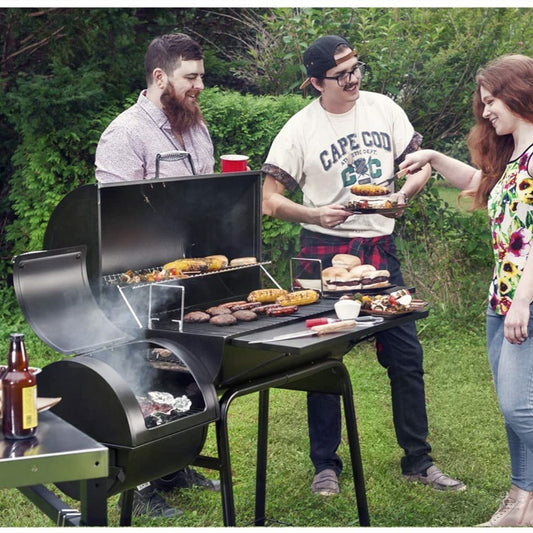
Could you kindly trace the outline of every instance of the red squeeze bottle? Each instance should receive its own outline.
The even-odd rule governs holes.
[[[319,317],[317,318],[307,319],[305,322],[306,327],[309,328],[319,325],[323,325],[332,323],[337,322],[340,320],[338,319],[323,317]]]
[[[29,370],[27,357],[24,342],[24,335],[16,333],[10,335],[10,344],[7,371],[2,378],[3,408],[3,431],[5,439],[23,439],[30,438],[35,435],[38,419],[36,404],[37,389],[36,384],[36,378]]]

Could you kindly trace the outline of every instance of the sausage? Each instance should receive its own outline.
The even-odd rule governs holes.
[[[249,303],[240,304],[232,307],[231,310],[233,312],[237,311],[252,310],[255,308],[260,307],[262,304],[259,302],[247,302]]]
[[[239,300],[241,301],[237,301],[227,302],[219,305],[218,307],[226,307],[230,309],[235,306],[240,305],[246,304],[247,303],[246,300]]]
[[[285,316],[293,313],[297,311],[298,310],[298,306],[294,305],[290,306],[283,306],[270,309],[265,312],[269,316]]]
[[[252,310],[256,313],[265,313],[270,309],[280,308],[283,307],[279,304],[273,303],[272,304],[268,304],[259,306],[260,307],[256,307]]]

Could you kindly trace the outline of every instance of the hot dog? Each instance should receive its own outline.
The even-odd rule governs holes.
[[[276,307],[271,309],[267,309],[266,312],[267,316],[285,316],[293,313],[297,311],[298,310],[298,306],[294,305],[290,306],[284,306]]]

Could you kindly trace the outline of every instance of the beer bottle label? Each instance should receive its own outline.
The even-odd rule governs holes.
[[[38,416],[36,406],[36,401],[37,389],[36,385],[31,387],[26,387],[22,389],[22,426],[24,430],[33,428],[37,426],[38,422]]]

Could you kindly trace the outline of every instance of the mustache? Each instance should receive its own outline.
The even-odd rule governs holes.
[[[347,91],[351,90],[356,87],[360,86],[360,82],[358,81],[357,81],[350,83],[346,84],[343,88],[343,90]]]

